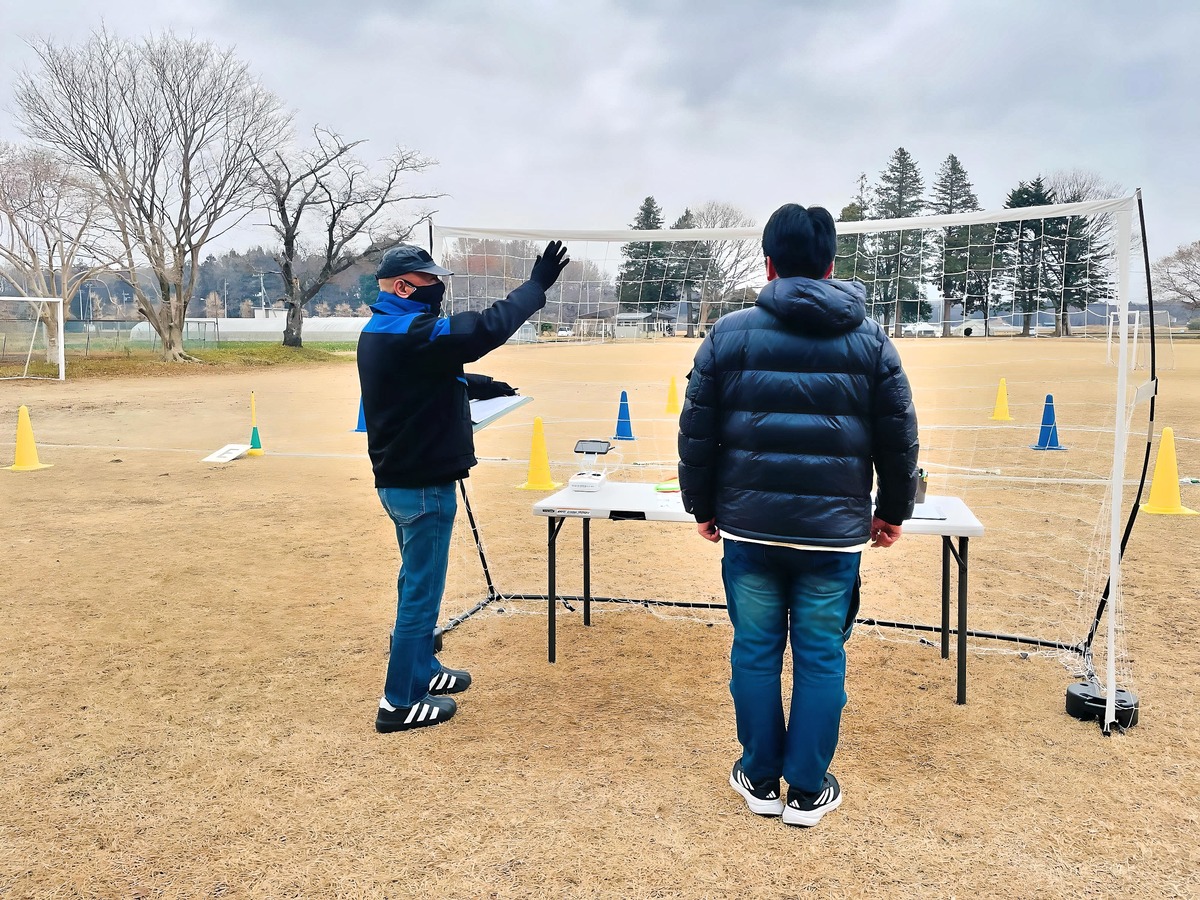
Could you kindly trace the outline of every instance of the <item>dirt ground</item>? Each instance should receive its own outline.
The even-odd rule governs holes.
[[[585,629],[579,611],[558,610],[558,662],[547,664],[545,603],[499,600],[446,635],[445,659],[476,677],[450,725],[380,736],[372,728],[385,665],[398,558],[391,527],[373,491],[364,435],[353,433],[359,395],[351,359],[345,365],[55,382],[0,382],[0,464],[11,462],[17,405],[29,405],[45,471],[0,474],[0,897],[192,898],[457,897],[1200,897],[1200,669],[1195,624],[1200,615],[1200,582],[1192,556],[1200,518],[1140,516],[1125,560],[1124,623],[1142,721],[1111,738],[1062,712],[1068,674],[1054,659],[972,650],[968,704],[954,704],[954,662],[911,636],[860,627],[849,646],[848,704],[835,766],[847,800],[814,830],[753,817],[725,780],[739,752],[727,686],[730,630],[724,616],[603,603]],[[504,347],[477,366],[536,399],[477,435],[480,463],[467,483],[493,577],[502,593],[545,592],[546,523],[529,512],[543,492],[525,490],[534,416],[542,417],[555,480],[569,476],[575,439],[612,436],[619,392],[627,389],[636,441],[622,444],[619,477],[654,482],[673,471],[675,418],[664,411],[670,378],[682,382],[697,342],[679,338],[651,345]],[[1111,389],[1102,343],[943,340],[901,342],[931,454],[971,447],[975,468],[1003,464],[1006,475],[1040,465],[1065,476],[1102,469],[1105,442],[1091,436],[1089,397]],[[1034,490],[1000,496],[991,481],[936,467],[930,491],[963,494],[989,530],[972,544],[972,625],[1076,624],[1041,591],[1065,565],[1050,544],[1061,522],[1095,515],[1089,500]],[[719,552],[684,525],[595,523],[593,591],[629,597],[720,601]],[[864,558],[864,611],[937,621],[938,541],[915,536]],[[1181,476],[1200,475],[1200,342],[1177,346],[1162,380],[1157,423],[1175,428]],[[462,528],[442,620],[482,599],[480,565]],[[249,393],[254,390],[266,456],[222,465],[199,461],[222,444],[249,439]],[[1006,377],[1014,424],[967,437],[953,426],[990,415],[999,374]],[[1028,454],[1049,392],[1055,393],[1065,454]],[[567,522],[560,537],[563,590],[578,591],[578,523]],[[1183,486],[1183,503],[1200,509],[1200,485]]]

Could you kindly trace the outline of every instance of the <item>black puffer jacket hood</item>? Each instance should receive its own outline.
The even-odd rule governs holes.
[[[770,312],[790,329],[815,336],[828,336],[846,333],[858,327],[866,318],[865,287],[858,281],[820,280],[798,277],[770,281],[760,294],[757,304]]]

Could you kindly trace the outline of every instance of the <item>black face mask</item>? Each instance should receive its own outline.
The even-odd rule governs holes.
[[[418,286],[405,299],[428,306],[432,314],[436,315],[440,313],[441,302],[445,293],[446,287],[444,283],[438,282],[433,284]]]

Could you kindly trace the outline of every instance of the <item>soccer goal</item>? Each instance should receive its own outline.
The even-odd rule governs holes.
[[[1156,362],[1158,367],[1172,369],[1175,365],[1171,315],[1164,311],[1156,311],[1152,314],[1147,310],[1130,310],[1125,313],[1127,329],[1130,335],[1129,365],[1134,368],[1148,369],[1152,363],[1150,356],[1152,334],[1158,338],[1154,345],[1158,356]],[[1120,314],[1114,312],[1109,315],[1107,324],[1106,361],[1111,364],[1117,363],[1115,350],[1120,331]]]
[[[929,473],[929,493],[961,497],[988,529],[972,558],[970,638],[976,652],[1011,652],[1058,659],[1105,704],[1103,727],[1119,724],[1117,702],[1131,686],[1121,579],[1122,525],[1129,502],[1125,485],[1143,478],[1142,460],[1127,452],[1135,405],[1154,396],[1154,382],[1131,388],[1131,286],[1145,274],[1133,237],[1137,197],[906,219],[840,222],[835,276],[864,283],[868,314],[895,337],[914,390],[920,424],[921,464]],[[765,281],[760,227],[639,231],[550,231],[436,226],[432,231],[433,254],[454,272],[444,306],[449,312],[486,307],[523,281],[547,239],[566,241],[572,262],[528,325],[533,336],[519,352],[541,355],[547,380],[538,399],[566,401],[542,406],[554,480],[565,481],[577,464],[569,449],[577,438],[613,438],[618,396],[627,393],[633,439],[622,441],[610,477],[633,481],[662,481],[675,473],[678,410],[670,405],[673,390],[681,398],[697,343],[720,316],[753,303]],[[916,599],[937,593],[929,562],[909,563],[911,557],[940,550],[913,542],[904,555],[864,554],[863,617],[887,622],[908,621]],[[639,561],[659,552],[667,540],[650,537],[627,553]],[[495,564],[490,575],[504,588],[520,576]],[[927,642],[921,634],[879,630],[881,637]],[[659,593],[670,588],[668,579],[651,579],[639,589]],[[1109,338],[1101,326],[1112,309],[1119,315]],[[1053,425],[1055,440],[1042,440],[1047,422]],[[659,562],[683,571],[686,559]],[[626,596],[636,596],[631,565]]]
[[[63,302],[60,298],[35,298],[15,296],[0,296],[0,379],[37,378],[65,380],[65,340]]]

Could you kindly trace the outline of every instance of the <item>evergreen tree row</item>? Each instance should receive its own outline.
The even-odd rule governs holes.
[[[929,319],[933,297],[941,300],[943,333],[949,334],[951,310],[958,308],[963,319],[978,313],[985,319],[1003,309],[1019,320],[1023,333],[1031,333],[1041,310],[1054,317],[1056,333],[1069,333],[1069,314],[1112,298],[1112,222],[1105,217],[1070,216],[1012,222],[839,235],[835,277],[860,279],[866,286],[871,313],[899,333],[901,323]],[[927,195],[918,162],[902,146],[893,153],[874,186],[869,185],[865,174],[859,176],[856,195],[841,211],[839,221],[892,220],[924,215],[951,215],[978,211],[982,208],[963,164],[951,153],[942,164]],[[1003,207],[1012,209],[1085,201],[1106,193],[1093,178],[1066,176],[1058,190],[1040,176],[1020,183],[1007,194]]]

